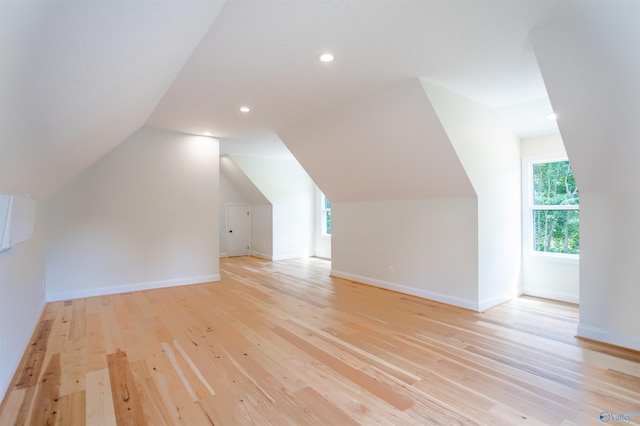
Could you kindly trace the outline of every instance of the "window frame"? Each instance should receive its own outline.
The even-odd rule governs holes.
[[[560,211],[573,210],[580,211],[579,204],[575,205],[534,205],[534,189],[533,168],[535,164],[546,163],[569,161],[567,156],[563,154],[547,154],[527,157],[522,159],[522,167],[525,172],[522,186],[523,194],[527,194],[523,198],[523,216],[522,220],[523,236],[522,240],[523,244],[523,255],[530,257],[534,257],[541,260],[563,263],[579,263],[580,254],[557,253],[537,251],[534,244],[535,238],[534,233],[535,229],[533,225],[533,212],[553,210]]]
[[[331,237],[331,232],[327,232],[327,213],[331,216],[331,207],[326,208],[327,200],[331,206],[331,201],[327,198],[325,194],[321,192],[321,236]]]

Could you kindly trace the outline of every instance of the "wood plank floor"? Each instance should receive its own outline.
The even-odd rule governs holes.
[[[600,413],[637,413],[630,422],[640,425],[640,353],[576,339],[577,306],[524,297],[481,314],[328,276],[330,263],[319,259],[271,262],[247,257],[221,260],[221,282],[49,303],[0,409],[0,425],[248,425],[331,425],[386,424],[396,425],[515,424],[574,425],[601,424]]]

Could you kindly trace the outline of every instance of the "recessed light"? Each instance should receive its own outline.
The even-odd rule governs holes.
[[[324,53],[319,57],[320,61],[325,62],[331,62],[334,60],[334,56],[330,53]]]
[[[208,131],[206,131],[202,133],[203,136],[207,136],[208,137],[212,136],[212,133]]]
[[[552,112],[548,114],[547,113],[546,118],[549,120],[555,121],[557,119],[557,115],[553,112]]]
[[[244,106],[240,108],[240,111],[244,113],[250,112],[250,108],[249,108],[245,106]]]

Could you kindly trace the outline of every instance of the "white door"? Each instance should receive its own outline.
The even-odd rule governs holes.
[[[250,210],[249,205],[243,204],[229,204],[227,207],[227,248],[228,256],[239,256],[248,255],[250,252],[251,230],[250,221]]]

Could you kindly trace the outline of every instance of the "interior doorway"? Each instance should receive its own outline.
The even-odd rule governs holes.
[[[227,204],[227,253],[229,257],[236,256],[244,256],[250,254],[251,246],[251,231],[250,208],[249,204]]]

